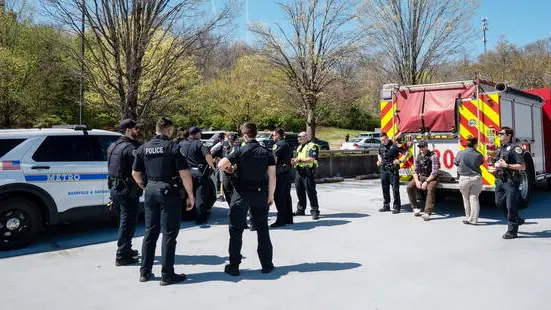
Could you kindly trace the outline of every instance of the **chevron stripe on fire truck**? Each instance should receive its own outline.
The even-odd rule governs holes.
[[[495,186],[495,176],[489,172],[487,168],[488,164],[486,160],[488,155],[487,144],[499,146],[499,139],[495,133],[500,128],[499,105],[499,94],[482,95],[480,99],[468,100],[464,100],[459,108],[460,120],[459,132],[460,138],[460,149],[463,149],[466,144],[466,140],[469,136],[473,136],[479,139],[478,149],[485,158],[485,162],[481,168],[483,184]]]

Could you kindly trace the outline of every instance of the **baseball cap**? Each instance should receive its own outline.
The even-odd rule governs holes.
[[[119,129],[120,132],[124,132],[127,129],[131,129],[137,127],[139,127],[143,124],[139,123],[138,123],[132,119],[125,119],[120,122]]]
[[[201,132],[203,131],[199,128],[195,126],[193,126],[189,128],[189,134],[191,135],[196,134]]]
[[[425,140],[421,140],[418,144],[418,147],[424,147],[428,146],[428,144]]]
[[[225,137],[225,133],[220,133],[217,135],[218,139],[224,139]]]

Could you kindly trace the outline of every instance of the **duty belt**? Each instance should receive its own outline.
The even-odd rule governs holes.
[[[389,164],[383,164],[382,167],[386,170],[396,170],[400,167],[397,165],[395,165],[391,163]]]
[[[173,182],[173,178],[177,177],[175,176],[173,177],[148,177],[147,179],[151,181],[162,182],[171,183]]]

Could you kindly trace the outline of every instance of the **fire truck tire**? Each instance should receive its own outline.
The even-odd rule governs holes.
[[[525,156],[526,170],[522,174],[521,180],[521,184],[519,188],[520,192],[519,199],[519,209],[527,208],[532,195],[532,191],[534,190],[536,183],[535,179],[534,166],[532,160],[530,156]]]

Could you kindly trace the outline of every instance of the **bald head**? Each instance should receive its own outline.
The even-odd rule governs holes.
[[[307,133],[303,131],[298,134],[298,141],[300,145],[306,144],[309,140],[308,135]]]

